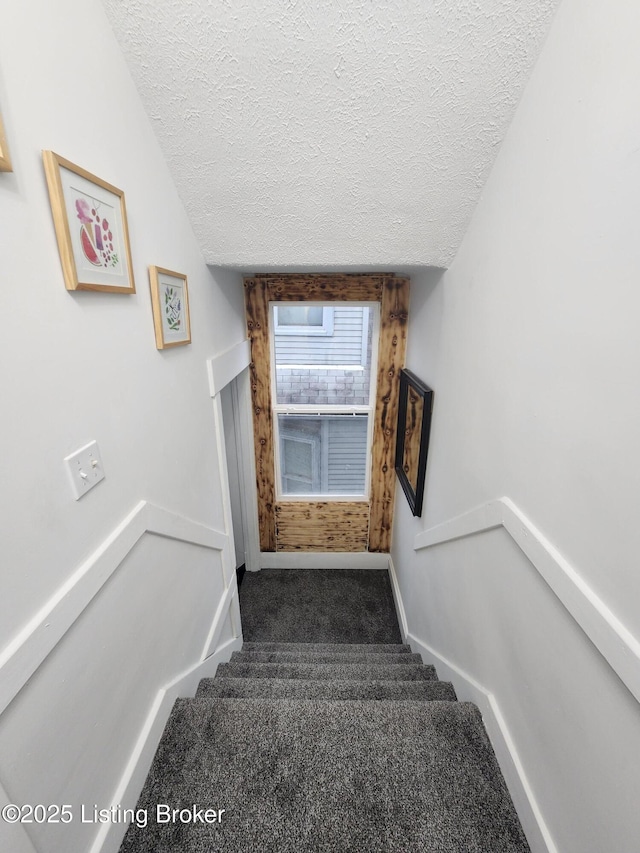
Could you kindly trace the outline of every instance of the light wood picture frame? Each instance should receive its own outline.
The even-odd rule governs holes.
[[[188,293],[187,276],[158,266],[149,266],[149,273],[156,344],[158,350],[184,345],[191,343],[190,315]]]
[[[13,170],[3,124],[2,117],[0,114],[0,171],[5,172],[12,172]]]
[[[124,192],[52,151],[43,151],[43,159],[53,218],[66,288],[71,291],[88,290],[130,294],[136,293],[131,256]]]

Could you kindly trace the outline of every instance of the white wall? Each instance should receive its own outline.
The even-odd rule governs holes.
[[[564,0],[456,259],[447,273],[414,274],[407,365],[435,389],[435,406],[423,518],[413,519],[399,490],[393,554],[411,632],[495,693],[542,811],[561,853],[636,852],[640,820],[633,794],[640,790],[640,708],[503,530],[414,553],[414,535],[494,498],[507,495],[559,550],[634,636],[640,638],[640,527],[635,519],[640,485],[637,445],[640,432],[640,240],[640,115],[638,104],[640,6],[632,0],[603,4],[594,0]]]
[[[3,368],[0,473],[0,523],[2,527],[2,594],[0,598],[0,652],[142,498],[224,532],[224,521],[212,402],[209,394],[205,360],[244,339],[242,291],[237,274],[207,269],[102,7],[97,0],[63,0],[59,2],[0,0],[0,104],[14,167],[13,174],[0,174],[0,268],[3,321],[0,348]],[[68,787],[91,802],[116,786],[124,745],[130,743],[133,729],[158,689],[203,647],[219,598],[219,570],[214,553],[175,543],[146,555],[154,564],[134,564],[115,573],[121,598],[105,593],[99,609],[88,611],[68,662],[64,684],[71,713],[63,703],[32,703],[36,685],[18,697],[22,711],[0,723],[2,743],[8,731],[23,759],[0,759],[0,784],[19,797],[42,793],[55,801]],[[65,291],[41,160],[41,149],[51,149],[125,190],[137,293],[133,296]],[[193,345],[159,353],[155,348],[147,270],[150,263],[186,272],[189,280]],[[94,705],[80,701],[83,689],[98,676],[72,668],[73,657],[84,648],[89,669],[93,642],[101,681],[98,694],[118,692],[119,700],[100,705],[94,765],[79,764],[68,781],[64,769],[83,746]],[[71,497],[62,458],[91,439],[99,441],[107,478],[77,504]],[[35,753],[27,760],[30,727],[40,728],[38,747],[48,751],[47,769],[42,777]],[[176,571],[185,585],[185,605],[172,614],[165,609],[176,588]],[[101,657],[104,625],[111,640],[120,639],[117,656]],[[135,687],[137,677],[147,665],[152,674]],[[69,712],[70,731],[57,737]],[[82,850],[87,838],[73,840],[73,849]],[[122,606],[125,600],[138,602],[134,612]],[[197,604],[188,622],[189,600]],[[145,657],[156,653],[160,659],[152,664]]]

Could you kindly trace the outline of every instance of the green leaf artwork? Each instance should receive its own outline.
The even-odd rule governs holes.
[[[181,331],[182,325],[182,302],[180,289],[166,285],[164,292],[164,310],[166,322],[169,329],[176,332]]]

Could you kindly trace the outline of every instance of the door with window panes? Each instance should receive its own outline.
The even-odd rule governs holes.
[[[409,280],[391,275],[304,275],[256,276],[245,280],[248,332],[252,348],[252,386],[261,551],[389,551],[395,486],[394,455],[400,366],[404,363]]]

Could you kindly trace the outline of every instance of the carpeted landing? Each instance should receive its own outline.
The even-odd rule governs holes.
[[[424,666],[406,644],[268,643],[250,642],[217,670],[216,678],[202,681],[195,698],[176,701],[138,805],[150,817],[146,827],[130,826],[120,853],[386,853],[524,853],[529,850],[476,706],[457,701],[452,685],[438,681],[433,667]],[[157,823],[157,804],[188,811],[174,821]],[[210,823],[192,820],[194,805],[203,819],[208,808]]]
[[[244,641],[276,642],[357,643],[399,643],[401,639],[388,572],[384,570],[350,570],[344,569],[312,570],[264,569],[259,572],[246,572],[240,590],[240,603]]]

